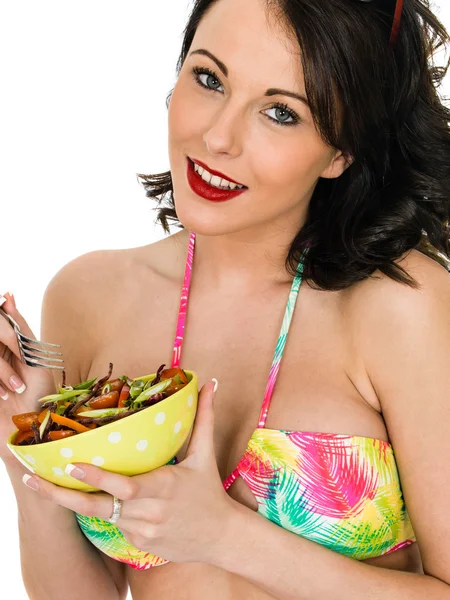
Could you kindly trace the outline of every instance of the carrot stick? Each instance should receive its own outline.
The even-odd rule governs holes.
[[[85,426],[80,423],[66,417],[52,413],[51,414],[51,419],[55,422],[59,424],[67,427],[81,433],[91,430]]]
[[[45,409],[39,414],[38,419],[39,423],[43,424],[42,423],[44,420],[48,412],[48,409]]]

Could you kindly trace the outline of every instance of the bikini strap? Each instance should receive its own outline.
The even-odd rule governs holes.
[[[176,333],[172,358],[172,368],[180,367],[181,352],[184,335],[186,319],[188,301],[191,281],[195,243],[195,234],[193,231],[190,236],[189,244],[186,263],[184,279],[181,296]]]
[[[303,276],[304,258],[309,248],[307,248],[298,264],[296,275],[293,281],[287,303],[283,319],[280,333],[276,347],[263,401],[259,419],[258,428],[264,428],[277,376],[279,371],[281,359],[283,355],[290,326]],[[172,368],[180,366],[181,352],[185,329],[188,302],[192,273],[196,234],[192,232],[190,237],[180,304],[172,361]]]
[[[264,428],[266,421],[275,384],[279,370],[286,343],[288,333],[292,319],[299,291],[303,277],[304,258],[308,249],[304,251],[301,259],[298,264],[296,275],[293,281],[287,303],[278,340],[277,343],[271,368],[265,392],[259,419],[258,428]]]

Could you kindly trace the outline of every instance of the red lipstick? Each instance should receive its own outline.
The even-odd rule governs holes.
[[[195,159],[195,163],[207,170],[211,174],[222,178],[233,183],[235,183],[239,185],[244,185],[239,182],[220,172],[214,170],[210,168],[199,160]]]
[[[192,190],[198,195],[207,200],[215,202],[221,202],[233,199],[249,189],[245,187],[242,189],[230,190],[220,189],[212,186],[202,179],[195,171],[193,162],[187,157],[187,179]],[[199,161],[195,162],[214,175],[221,177],[239,185],[242,185],[237,182],[216,171],[211,170]]]

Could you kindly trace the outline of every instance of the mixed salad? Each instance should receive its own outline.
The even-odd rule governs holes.
[[[180,367],[164,369],[165,364],[161,365],[152,380],[134,379],[125,376],[110,380],[114,364],[110,363],[108,374],[101,379],[95,378],[72,387],[65,384],[65,373],[58,393],[41,398],[42,407],[40,411],[19,414],[12,416],[12,420],[19,431],[11,442],[15,445],[31,445],[51,442],[83,433],[136,413],[159,402],[183,388],[189,381],[185,372]]]

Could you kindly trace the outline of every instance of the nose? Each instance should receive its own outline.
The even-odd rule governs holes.
[[[218,110],[213,114],[210,125],[204,133],[203,138],[206,146],[211,155],[222,154],[234,157],[241,154],[246,133],[245,119],[240,108],[230,102],[222,104]]]

